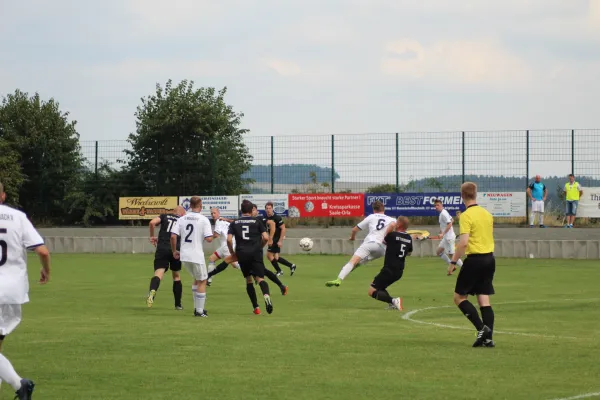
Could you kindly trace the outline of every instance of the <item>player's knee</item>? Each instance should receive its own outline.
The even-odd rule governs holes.
[[[462,295],[457,293],[454,293],[454,302],[457,306],[462,302],[466,300],[467,300],[467,296]]]
[[[250,276],[246,278],[247,285],[248,284],[252,284],[253,282],[253,278]]]
[[[369,287],[368,294],[369,298],[370,297],[376,298],[376,295],[377,289],[373,288],[374,287]]]

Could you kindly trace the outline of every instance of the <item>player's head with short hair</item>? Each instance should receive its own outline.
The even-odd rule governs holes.
[[[241,206],[241,210],[242,214],[252,214],[253,208],[253,203],[246,199],[247,200],[243,200]]]
[[[216,207],[212,207],[211,210],[211,215],[214,220],[217,220],[220,216],[220,209]]]
[[[441,199],[436,199],[434,202],[434,206],[437,212],[441,212],[443,209],[444,208],[443,203]]]
[[[272,216],[274,213],[273,208],[274,206],[272,202],[270,201],[265,204],[265,210],[268,216]]]
[[[396,224],[396,229],[399,231],[406,231],[409,225],[409,221],[407,217],[403,216],[399,216],[397,219]]]
[[[535,182],[538,183],[541,181],[541,177],[539,174],[535,176]]]
[[[259,214],[257,205],[253,203],[252,206],[252,211],[251,215],[254,217],[257,217]]]
[[[2,182],[0,182],[0,204],[4,203],[6,196]]]
[[[570,182],[574,182],[575,178],[574,174],[570,174],[568,175]]]
[[[376,201],[372,203],[372,207],[374,212],[383,212],[385,208],[382,202],[377,200],[378,201]]]
[[[477,192],[477,185],[473,182],[466,182],[461,185],[461,197],[462,197],[464,201],[474,201],[476,200]]]
[[[202,201],[200,197],[198,196],[192,196],[190,200],[190,209],[193,209],[191,210],[196,211],[201,210],[202,206]]]
[[[177,206],[174,211],[176,215],[181,216],[185,215],[186,213],[186,212],[185,208],[181,206]]]

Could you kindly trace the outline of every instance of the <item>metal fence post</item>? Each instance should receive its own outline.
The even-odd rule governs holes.
[[[211,169],[210,167],[211,173],[211,193],[212,195],[216,195],[216,181],[217,169],[216,150],[216,146],[214,142],[214,140],[211,146]]]
[[[575,130],[571,130],[571,172],[574,176],[575,172]]]
[[[462,131],[462,183],[466,182],[465,181],[465,131]]]
[[[331,135],[331,192],[335,194],[335,161],[334,163],[335,158],[334,153],[335,155],[335,135]]]
[[[526,164],[525,187],[527,187],[530,173],[530,133],[528,129],[526,132]],[[526,214],[525,219],[527,223],[527,218],[529,214],[529,200],[526,196],[525,200],[526,202]]]
[[[274,136],[271,136],[271,162],[270,166],[271,184],[271,194],[274,194]]]
[[[95,175],[96,181],[98,178],[98,141],[95,141],[95,165],[94,172],[95,170]]]
[[[395,136],[396,154],[396,183],[395,187],[396,193],[399,193],[399,135],[397,131]]]

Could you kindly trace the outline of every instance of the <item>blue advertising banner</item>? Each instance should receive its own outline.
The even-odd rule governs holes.
[[[376,201],[381,201],[385,207],[385,214],[391,216],[435,216],[439,215],[434,206],[434,201],[439,198],[443,203],[445,209],[453,216],[459,211],[464,212],[465,206],[462,201],[460,193],[452,192],[431,192],[427,193],[365,193],[365,217],[373,213],[371,204]]]
[[[262,216],[266,216],[265,207],[266,202],[272,202],[274,206],[274,210],[275,214],[282,216],[288,216],[288,194],[243,194],[238,196],[240,206],[243,200],[248,200],[252,202],[257,205],[257,209]]]

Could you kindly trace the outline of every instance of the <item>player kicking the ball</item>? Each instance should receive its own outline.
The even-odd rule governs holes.
[[[374,213],[370,215],[352,229],[350,240],[354,241],[358,232],[368,228],[368,234],[364,240],[362,245],[358,248],[350,260],[341,270],[336,280],[326,282],[326,287],[339,287],[344,279],[358,266],[365,263],[382,257],[385,253],[385,246],[383,243],[387,226],[394,222],[394,219],[384,214],[384,205],[379,201],[375,201],[372,205]]]
[[[219,209],[215,207],[211,209],[211,215],[215,223],[213,238],[219,239],[220,247],[209,257],[208,272],[209,276],[207,284],[210,286],[213,276],[225,270],[229,264],[232,264],[234,268],[238,269],[239,265],[231,256],[227,244],[227,237],[230,223],[228,220],[221,218]],[[219,265],[215,267],[215,262],[219,259],[223,260]]]
[[[386,289],[402,277],[405,266],[405,258],[411,254],[413,250],[412,239],[411,235],[406,232],[408,225],[408,218],[400,216],[396,222],[389,225],[384,240],[386,247],[384,265],[380,272],[374,279],[368,291],[369,296],[377,300],[388,303],[390,308],[401,311],[403,310],[401,297],[392,298]]]
[[[449,265],[455,252],[455,245],[456,235],[453,228],[453,219],[443,205],[442,200],[436,199],[434,203],[435,208],[439,215],[440,235],[436,238],[441,238],[441,241],[437,250],[436,254]],[[456,270],[455,266],[449,270],[449,276]],[[459,259],[456,265],[460,267],[463,265],[461,260]]]

